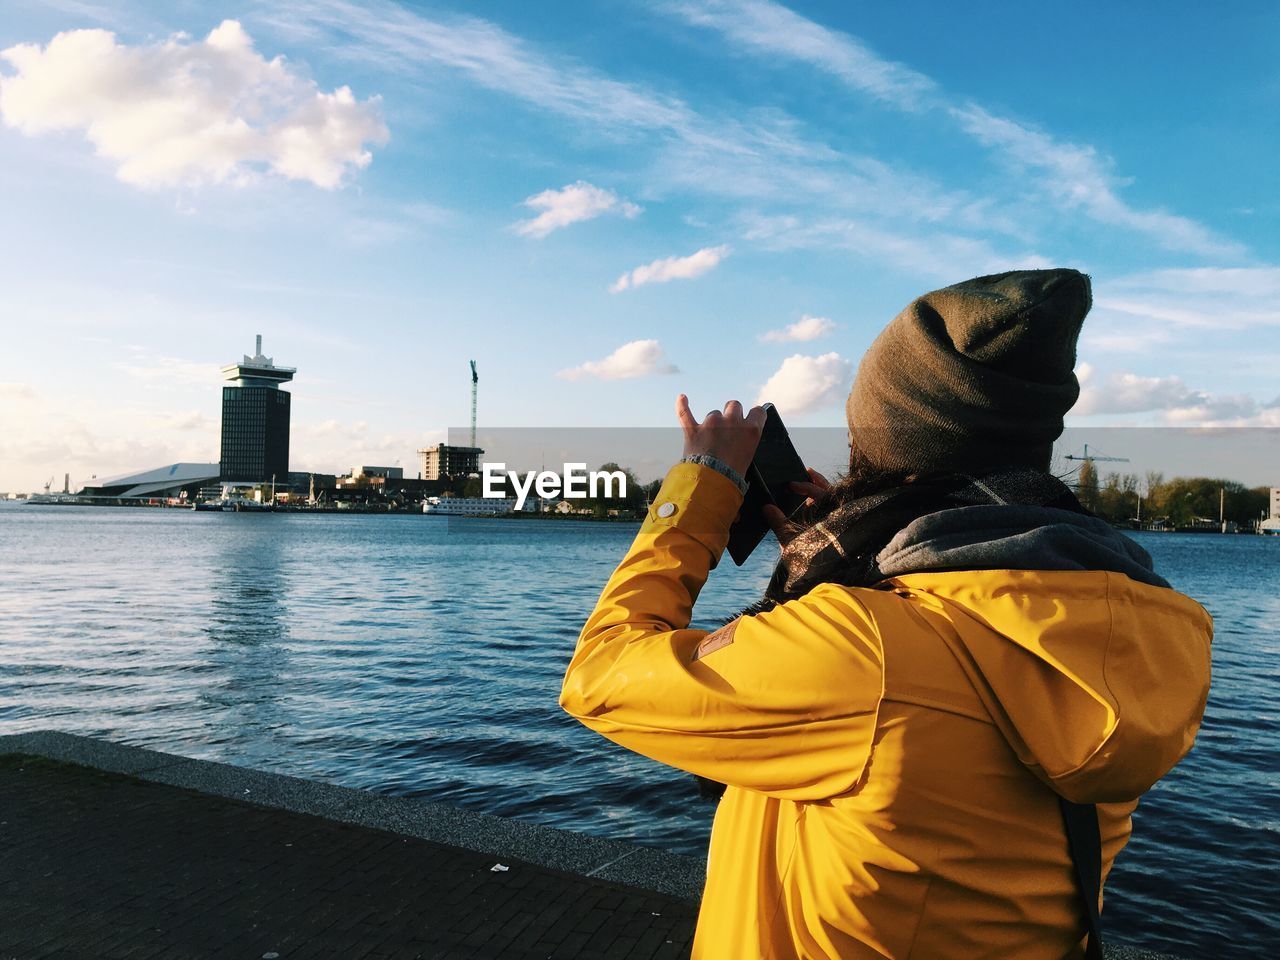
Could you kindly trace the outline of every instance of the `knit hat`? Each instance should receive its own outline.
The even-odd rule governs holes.
[[[1080,395],[1074,371],[1078,333],[1092,302],[1089,277],[1072,269],[1017,271],[975,278],[929,293],[915,300],[884,329],[863,357],[846,405],[851,443],[870,464],[881,469],[919,474],[950,471],[972,473],[1017,466],[1048,469],[1053,443],[1063,431],[1063,417]]]

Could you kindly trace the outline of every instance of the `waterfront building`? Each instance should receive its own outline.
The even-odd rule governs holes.
[[[457,446],[445,444],[437,444],[417,451],[421,458],[421,477],[425,480],[436,480],[455,477],[466,477],[480,472],[480,458],[484,453],[483,449],[472,446]]]
[[[1271,487],[1270,492],[1269,514],[1268,518],[1262,521],[1259,528],[1262,533],[1273,535],[1280,535],[1280,487]]]
[[[403,468],[397,467],[360,465],[352,467],[350,477],[354,479],[365,477],[381,477],[385,479],[403,479]]]
[[[78,493],[78,497],[87,497],[121,499],[182,498],[194,501],[202,490],[209,484],[216,484],[219,476],[220,464],[198,463],[175,463],[152,469],[106,478],[92,478]]]
[[[262,355],[262,338],[258,335],[255,356],[245,355],[241,362],[228,364],[221,368],[224,378],[233,384],[223,388],[220,465],[221,479],[225,482],[256,483],[286,482],[288,475],[291,394],[279,386],[292,380],[297,368],[277,367],[271,358]]]

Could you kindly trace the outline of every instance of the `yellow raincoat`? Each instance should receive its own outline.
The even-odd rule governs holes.
[[[564,682],[561,704],[568,712],[612,741],[664,763],[729,785],[716,811],[694,958],[1068,958],[1082,956],[1083,925],[1056,794],[1099,806],[1104,878],[1128,837],[1135,800],[1190,749],[1207,699],[1211,619],[1197,603],[1171,589],[1146,585],[1112,572],[999,570],[910,574],[867,589],[827,585],[761,615],[742,618],[713,634],[688,628],[695,599],[722,551],[742,497],[731,482],[707,467],[684,463],[673,468],[629,552],[609,581],[581,636]]]

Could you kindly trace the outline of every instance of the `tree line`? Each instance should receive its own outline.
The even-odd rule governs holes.
[[[1270,492],[1268,487],[1248,487],[1236,481],[1210,477],[1175,477],[1167,480],[1160,471],[1147,471],[1145,475],[1110,473],[1100,479],[1094,461],[1086,460],[1076,476],[1076,493],[1083,506],[1109,522],[1123,524],[1139,519],[1139,501],[1143,524],[1162,518],[1173,527],[1191,526],[1199,519],[1218,520],[1221,499],[1223,519],[1250,527],[1268,513]]]
[[[1147,471],[1144,475],[1110,472],[1100,478],[1094,461],[1086,459],[1078,472],[1075,481],[1075,491],[1083,506],[1109,522],[1123,525],[1139,520],[1145,525],[1161,518],[1172,527],[1193,526],[1197,520],[1218,520],[1220,496],[1225,520],[1250,527],[1269,512],[1269,487],[1248,487],[1234,480],[1204,477],[1175,477],[1167,480],[1160,471]],[[611,462],[600,465],[600,471],[621,471],[626,477],[626,496],[592,497],[572,501],[575,508],[601,516],[614,514],[641,516],[661,485],[661,478],[642,485],[631,469]],[[481,482],[477,476],[464,481],[457,495],[477,497],[481,495]]]

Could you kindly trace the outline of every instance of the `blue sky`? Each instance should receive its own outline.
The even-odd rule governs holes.
[[[357,463],[415,463],[413,449],[468,421],[470,358],[480,366],[480,422],[498,426],[664,426],[678,391],[703,410],[730,398],[775,400],[793,425],[838,425],[852,370],[876,332],[916,294],[981,273],[1024,266],[1072,265],[1093,275],[1096,301],[1080,347],[1082,394],[1074,425],[1280,425],[1280,200],[1275,119],[1280,103],[1280,9],[1271,4],[1074,5],[1069,19],[1047,5],[984,4],[979,19],[948,3],[778,5],[770,2],[394,3],[389,0],[156,4],[16,0],[0,22],[0,325],[0,490],[27,490],[70,471],[73,482],[178,460],[217,460],[220,366],[251,350],[256,332],[278,363],[295,366],[292,467],[335,472]]]

